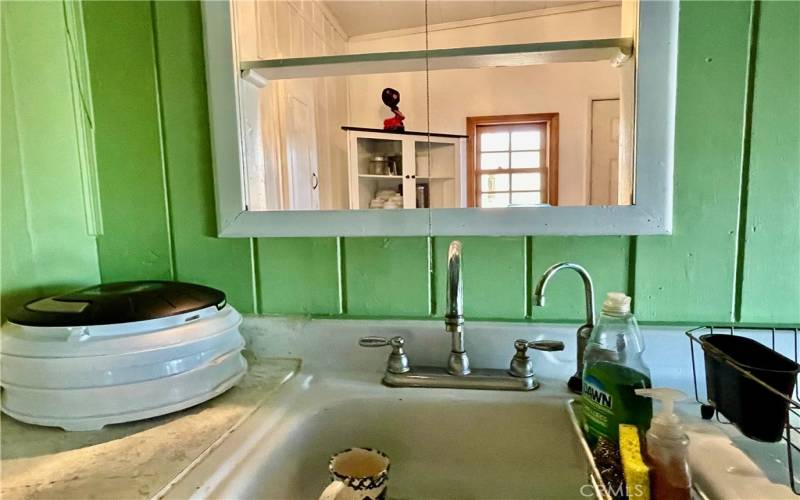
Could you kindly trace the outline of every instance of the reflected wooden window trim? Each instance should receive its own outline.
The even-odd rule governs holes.
[[[529,114],[467,117],[467,207],[478,207],[481,193],[479,175],[495,173],[541,173],[543,177],[540,185],[547,188],[541,190],[542,196],[542,202],[554,206],[558,206],[558,131],[559,113],[539,113]],[[540,125],[545,128],[544,140],[539,151],[544,151],[544,161],[542,166],[537,168],[511,168],[510,164],[508,169],[492,169],[482,170],[478,168],[479,162],[480,146],[479,127],[510,125],[521,125],[524,124]],[[517,192],[510,184],[508,193]],[[513,150],[513,152],[524,152],[528,150]]]

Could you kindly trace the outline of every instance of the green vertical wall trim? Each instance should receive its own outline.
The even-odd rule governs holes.
[[[430,241],[430,254],[428,258],[430,269],[430,314],[435,316],[440,311],[444,311],[444,279],[446,279],[447,271],[447,262],[441,262],[436,257],[436,237],[429,237]],[[442,278],[443,274],[445,278]]]
[[[0,117],[0,186],[2,192],[0,210],[2,234],[0,240],[2,255],[0,262],[1,301],[0,306],[0,320],[4,320],[8,310],[15,308],[36,297],[41,291],[35,272],[36,266],[33,248],[33,235],[29,228],[26,201],[19,133],[16,118],[16,106],[11,76],[11,67],[9,55],[9,33],[5,28],[7,13],[10,3],[0,3],[0,95],[0,103],[2,110]]]
[[[531,282],[534,287],[545,270],[553,264],[563,261],[570,261],[582,265],[589,272],[593,279],[596,303],[600,304],[606,293],[612,291],[627,292],[628,277],[629,247],[628,237],[564,237],[534,236],[532,244],[532,254],[533,258]],[[578,322],[585,319],[584,287],[580,276],[572,270],[561,270],[549,283],[545,293],[546,301],[545,307],[533,307],[532,318],[536,321],[569,321]]]
[[[163,192],[164,210],[167,215],[166,220],[166,229],[169,254],[169,259],[171,278],[176,280],[176,261],[173,236],[172,232],[173,219],[170,212],[170,190],[165,153],[165,135],[163,127],[164,120],[162,95],[160,89],[161,83],[160,74],[161,70],[160,65],[158,28],[158,20],[156,14],[156,5],[154,1],[149,2],[152,21],[152,31],[154,50],[155,54],[154,61],[154,69],[156,80],[156,105],[158,116],[158,133],[161,164],[161,179]]]
[[[526,258],[524,237],[453,237],[433,237],[436,258],[434,264],[436,299],[437,308],[433,314],[438,317],[444,315],[446,296],[448,248],[452,240],[462,241],[462,264],[464,299],[464,311],[466,319],[484,319],[521,320],[525,319],[526,289],[525,264]]]
[[[337,267],[338,287],[339,309],[339,314],[346,314],[348,309],[346,299],[347,295],[346,291],[347,289],[345,271],[345,262],[344,237],[336,237],[337,257]]]
[[[632,236],[628,238],[628,263],[627,270],[628,274],[627,285],[627,294],[632,298],[636,297],[636,260],[637,236]],[[635,315],[636,311],[636,305],[635,301],[632,301],[631,306],[631,310]]]
[[[254,312],[256,308],[253,253],[250,239],[223,239],[216,237],[214,191],[208,115],[200,3],[191,1],[154,2],[155,36],[157,41],[158,75],[158,88],[162,103],[161,112],[164,153],[170,205],[169,216],[172,221],[172,237],[175,253],[175,275],[178,280],[205,284],[225,291],[229,302],[242,312]],[[123,65],[127,62],[120,59],[116,62]]]
[[[345,256],[345,280],[347,284],[347,314],[356,316],[426,317],[429,311],[428,270],[428,245],[425,237],[372,238],[350,237],[344,239]]]
[[[531,319],[533,314],[533,288],[536,282],[532,282],[533,256],[533,252],[532,248],[533,244],[533,236],[525,236],[525,267],[524,271],[525,277],[525,284],[524,286],[526,295],[525,308],[525,319]]]
[[[427,254],[427,285],[426,289],[428,294],[427,299],[428,308],[427,315],[433,315],[436,310],[436,301],[434,297],[434,293],[435,287],[434,283],[435,279],[434,256],[434,241],[433,237],[429,236],[426,238]]]
[[[645,321],[730,322],[733,317],[733,297],[736,251],[736,235],[740,189],[741,151],[749,42],[750,2],[720,1],[703,2],[690,1],[681,3],[680,17],[674,176],[674,213],[672,236],[640,236],[636,242],[635,300],[637,317]]]
[[[288,314],[331,315],[340,314],[339,285],[337,266],[337,245],[336,238],[260,238],[255,241],[260,288],[258,311],[265,314]]]
[[[256,240],[255,238],[248,238],[247,241],[249,261],[249,266],[246,270],[249,277],[250,289],[250,297],[253,302],[253,312],[260,314],[259,306],[261,302],[262,289],[260,279],[260,271],[259,262],[257,257]]]
[[[741,322],[800,325],[800,28],[800,2],[762,2],[758,30],[757,56],[754,69],[753,108],[749,156],[750,166],[748,183],[746,220],[742,227],[744,254],[742,260],[740,318]]]
[[[104,227],[104,233],[98,240],[102,281],[142,279],[169,279],[173,276],[165,192],[155,68],[155,53],[150,2],[122,1],[93,1],[84,3],[83,7],[92,96],[94,101],[96,154]]]
[[[437,282],[436,273],[436,264],[439,259],[440,252],[437,251],[436,238],[429,237],[429,273],[430,277],[429,286],[429,297],[430,295],[429,310],[431,315],[435,315],[438,313],[441,302],[438,298],[443,284],[441,285]]]
[[[251,292],[254,302],[253,313],[258,314],[262,314],[261,305],[259,298],[262,295],[258,292],[265,287],[264,286],[261,281],[262,273],[258,258],[256,258],[257,248],[257,244],[255,239],[251,238],[247,240],[251,247],[252,263],[252,268],[253,270],[251,284]]]
[[[77,147],[80,161],[85,217],[88,234],[92,236],[102,235],[102,214],[96,165],[94,135],[94,121],[89,81],[88,62],[85,44],[85,35],[83,25],[82,2],[64,0],[62,4],[65,26],[66,41],[70,74],[70,85],[73,101],[73,112],[77,137]]]
[[[741,159],[742,163],[740,171],[740,198],[738,214],[735,276],[733,293],[734,313],[734,320],[739,321],[741,317],[741,308],[743,277],[745,257],[746,230],[747,212],[749,192],[750,164],[750,151],[752,127],[753,99],[753,91],[758,41],[758,29],[761,0],[754,0],[751,4],[749,31],[749,50],[748,54],[745,96],[745,110],[742,129]]]
[[[62,292],[99,282],[100,277],[95,239],[88,234],[81,178],[81,159],[78,148],[79,137],[75,122],[76,108],[70,90],[75,76],[69,69],[67,39],[63,5],[59,2],[0,2],[0,98],[2,105],[0,128],[0,178],[2,258],[0,262],[0,305],[2,313],[40,296]]]

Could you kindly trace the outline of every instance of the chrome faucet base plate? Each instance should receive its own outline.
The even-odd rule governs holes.
[[[458,389],[495,390],[522,391],[530,391],[538,388],[539,384],[535,377],[516,377],[509,375],[507,371],[498,369],[473,369],[468,375],[458,376],[450,374],[445,368],[435,367],[414,367],[404,373],[398,373],[386,372],[382,382],[386,385],[392,387],[454,388]]]

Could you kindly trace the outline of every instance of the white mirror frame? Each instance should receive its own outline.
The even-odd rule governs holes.
[[[637,48],[634,156],[636,204],[627,206],[579,206],[498,208],[418,209],[411,210],[247,211],[246,169],[247,151],[244,131],[249,118],[240,105],[240,96],[253,87],[242,79],[233,42],[232,15],[229,1],[203,0],[203,10],[206,68],[214,170],[218,236],[226,237],[307,236],[530,235],[626,235],[671,234],[673,202],[673,162],[679,4],[677,0],[642,0],[639,6],[639,32],[648,35],[639,39]]]

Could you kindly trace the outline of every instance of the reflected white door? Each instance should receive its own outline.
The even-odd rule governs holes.
[[[289,208],[295,210],[319,210],[319,177],[317,163],[315,123],[313,111],[314,107],[312,87],[308,82],[293,82],[286,86],[286,149],[287,169],[289,188]]]
[[[589,201],[590,205],[618,205],[618,181],[619,129],[620,103],[618,99],[592,100],[592,109],[590,192]]]

